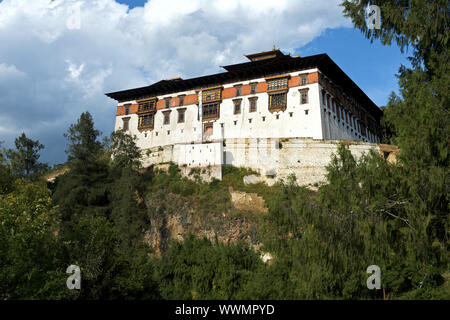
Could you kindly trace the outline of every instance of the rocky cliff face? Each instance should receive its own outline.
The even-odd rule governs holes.
[[[263,198],[251,193],[235,191],[230,187],[230,205],[221,212],[208,212],[208,210],[198,210],[196,203],[189,198],[178,194],[159,192],[149,195],[146,200],[146,205],[148,209],[150,221],[150,227],[145,233],[145,242],[155,249],[156,256],[159,256],[167,250],[171,240],[183,240],[187,234],[192,233],[198,237],[207,237],[210,241],[214,242],[216,238],[221,242],[231,242],[244,241],[253,246],[258,248],[258,241],[256,236],[256,232],[258,227],[258,222],[267,211],[265,207]]]

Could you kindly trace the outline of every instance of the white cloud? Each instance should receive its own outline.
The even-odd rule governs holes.
[[[308,43],[328,28],[350,26],[350,22],[342,16],[338,1],[290,0],[154,0],[147,2],[145,6],[129,10],[127,6],[111,0],[3,0],[0,4],[0,89],[1,96],[0,109],[10,111],[1,115],[2,126],[0,139],[10,142],[23,130],[34,138],[44,137],[42,141],[60,161],[64,160],[63,146],[51,137],[61,136],[69,124],[74,122],[82,111],[89,110],[93,115],[97,126],[106,133],[112,130],[114,122],[115,102],[104,96],[105,92],[115,91],[149,84],[161,79],[179,76],[186,78],[222,71],[218,66],[246,61],[242,55],[271,49],[274,44],[284,51],[294,53],[295,49]],[[76,24],[76,7],[80,7],[79,28]],[[4,126],[10,122],[9,129]]]
[[[69,74],[67,80],[70,81],[74,81],[78,80],[84,68],[84,63],[80,64],[82,65],[77,66],[69,60],[65,60],[68,65],[67,69]]]
[[[0,63],[0,83],[3,82],[5,86],[6,84],[7,86],[6,81],[10,81],[16,79],[21,79],[26,76],[25,73],[17,69],[18,68],[14,65],[8,65],[4,63]]]

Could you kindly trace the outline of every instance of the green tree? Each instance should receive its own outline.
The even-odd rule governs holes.
[[[26,137],[25,133],[22,133],[22,135],[15,139],[16,150],[10,149],[7,152],[7,156],[10,161],[11,171],[15,177],[35,178],[38,174],[43,172],[48,166],[39,162],[40,155],[39,151],[45,147],[41,144],[40,144],[38,140],[34,141]]]
[[[369,1],[343,1],[344,14],[351,18],[356,28],[360,29],[369,40],[380,39],[383,44],[390,44],[394,39],[402,50],[407,47],[412,47],[414,56],[410,57],[412,68],[400,67],[398,76],[401,96],[392,93],[385,111],[385,120],[392,132],[391,142],[399,146],[401,150],[399,160],[403,171],[399,183],[407,188],[403,195],[405,203],[401,208],[420,234],[421,242],[416,242],[417,246],[416,251],[419,261],[423,261],[426,257],[434,256],[430,261],[437,268],[449,268],[448,257],[450,236],[449,195],[449,151],[450,131],[449,105],[450,83],[450,64],[448,51],[449,27],[449,2],[444,0],[430,1],[398,1],[390,0],[376,3],[381,8],[382,24],[380,30],[368,30],[363,20],[363,11]]]
[[[17,180],[14,187],[14,191],[6,195],[0,195],[0,299],[32,299],[39,298],[38,293],[48,280],[48,272],[55,269],[54,256],[57,251],[57,239],[59,214],[50,196],[50,192],[46,187],[44,182],[29,182],[22,180]]]
[[[251,273],[262,265],[256,253],[245,244],[222,244],[217,242],[213,245],[207,238],[199,239],[192,235],[188,235],[183,242],[173,242],[166,253],[159,262],[156,271],[156,279],[160,286],[161,297],[165,299],[238,299],[241,289],[250,279]]]
[[[10,192],[12,189],[13,181],[14,179],[11,172],[9,163],[6,156],[6,151],[3,147],[0,150],[0,194],[4,194]],[[0,148],[2,143],[0,140]]]
[[[385,0],[381,1],[359,0],[347,0],[342,2],[344,10],[344,16],[351,18],[355,28],[361,30],[366,37],[372,41],[376,39],[380,39],[382,44],[389,45],[394,42],[401,48],[402,52],[409,47],[413,47],[413,54],[411,60],[415,68],[420,68],[424,63],[425,69],[436,70],[436,66],[432,66],[432,62],[438,55],[444,59],[440,62],[448,62],[449,20],[449,4],[447,0]],[[365,11],[369,4],[379,5],[381,12],[381,29],[371,29],[367,27],[365,19]]]
[[[110,150],[113,160],[113,166],[120,168],[128,167],[133,168],[139,168],[141,165],[140,161],[141,155],[140,149],[136,146],[136,136],[132,136],[123,131],[124,130],[112,131],[110,138],[111,144]]]
[[[68,132],[63,135],[70,141],[70,143],[66,151],[67,152],[69,161],[79,161],[83,163],[90,161],[94,158],[99,155],[102,150],[102,143],[97,140],[101,133],[100,131],[94,128],[94,122],[90,113],[88,112],[84,112],[75,124],[70,125]]]
[[[110,211],[109,204],[109,192],[108,190],[110,182],[109,171],[109,158],[104,156],[102,143],[97,140],[101,132],[95,129],[93,120],[89,112],[84,112],[75,124],[70,125],[68,131],[64,136],[70,141],[67,149],[69,164],[69,170],[57,179],[53,198],[58,205],[62,214],[63,224],[63,229],[70,226],[71,222],[75,221],[84,215],[103,216],[108,216]]]

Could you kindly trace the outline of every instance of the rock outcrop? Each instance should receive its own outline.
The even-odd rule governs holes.
[[[205,237],[213,242],[217,241],[225,243],[235,243],[242,240],[250,245],[254,245],[258,243],[256,236],[258,216],[268,211],[264,206],[264,199],[255,194],[251,194],[234,190],[230,187],[230,196],[231,204],[228,209],[221,212],[203,212],[195,209],[195,204],[189,199],[177,194],[160,192],[152,194],[146,199],[146,205],[148,209],[150,221],[150,228],[145,231],[144,239],[147,244],[155,249],[155,253],[158,257],[168,249],[171,240],[183,240],[187,234],[191,233],[198,237]]]

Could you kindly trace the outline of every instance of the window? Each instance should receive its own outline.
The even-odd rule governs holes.
[[[213,134],[213,124],[211,123],[205,123],[204,126],[204,138],[208,138],[212,136]]]
[[[145,114],[139,115],[139,119],[138,128],[141,129],[153,129],[154,117],[154,113],[149,113]]]
[[[325,90],[322,90],[322,102],[325,106],[326,104],[326,94]]]
[[[234,101],[233,99],[234,107],[234,114],[240,114],[241,112],[241,103],[242,99],[235,99]]]
[[[170,108],[170,104],[171,98],[169,97],[170,98],[165,98],[165,108]]]
[[[307,108],[306,110],[303,111],[305,111],[305,115],[308,115],[309,111]]]
[[[284,76],[271,79],[267,79],[268,86],[269,104],[269,111],[272,112],[276,111],[285,110],[286,106],[288,87],[288,76]]]
[[[256,94],[257,90],[257,83],[251,83],[250,86],[250,94]]]
[[[184,106],[184,100],[185,96],[183,95],[184,96],[179,96],[178,98],[178,102],[179,106]]]
[[[264,115],[262,118],[263,123],[264,122],[266,117]]]
[[[305,85],[308,84],[308,76],[306,75],[301,75],[300,77],[301,81],[301,85]]]
[[[130,104],[126,104],[125,107],[125,115],[128,115],[130,112]]]
[[[203,91],[202,96],[202,102],[205,103],[213,102],[222,100],[221,99],[221,94],[222,88],[215,88],[217,89],[212,89]]]
[[[279,78],[267,81],[268,83],[268,91],[284,89],[287,89],[288,87],[288,78],[286,77],[282,77],[284,78]]]
[[[214,103],[216,104],[211,104],[203,105],[202,108],[202,114],[203,120],[208,119],[212,119],[216,118],[216,120],[219,116],[219,103]]]
[[[184,123],[185,121],[185,113],[186,109],[184,108],[180,109],[178,109],[178,123]]]
[[[170,124],[170,111],[164,111],[163,114],[164,117],[163,122],[164,125]]]
[[[241,96],[242,92],[242,85],[238,85],[234,86],[235,88],[235,96]]]
[[[304,89],[303,89],[301,90],[300,91],[300,104],[307,104],[308,102],[308,90]]]
[[[157,98],[149,98],[151,99],[138,100],[138,117],[139,115],[138,124],[138,129],[139,131],[148,130],[152,130],[154,126],[154,116],[156,112],[156,106]]]
[[[145,112],[152,111],[156,111],[156,99],[152,99],[154,100],[150,100],[138,103],[138,112]]]
[[[269,110],[274,109],[280,110],[281,109],[285,109],[286,107],[287,94],[285,91],[284,93],[280,93],[272,94],[269,95]]]
[[[126,118],[122,118],[123,123],[123,127],[121,128],[125,131],[128,131],[129,129],[129,123],[130,117],[124,117]]]
[[[256,112],[257,108],[257,97],[252,97],[254,98],[249,98],[249,112]]]

